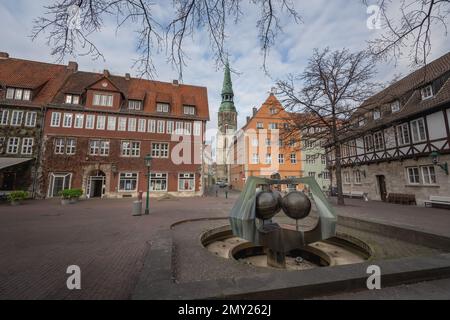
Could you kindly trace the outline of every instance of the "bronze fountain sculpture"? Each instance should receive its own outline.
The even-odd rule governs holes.
[[[283,179],[279,179],[256,177],[249,177],[243,191],[232,209],[230,216],[230,221],[233,233],[236,236],[249,241],[256,245],[261,245],[266,248],[268,265],[279,268],[285,268],[286,260],[286,254],[295,249],[299,249],[311,243],[331,238],[336,235],[336,228],[337,216],[314,178],[310,177]],[[291,191],[284,197],[277,191],[270,189],[274,185],[283,185],[281,184],[293,185],[304,184],[308,186],[311,192],[319,217],[317,225],[311,230],[307,231],[298,230],[298,220],[308,216],[311,210],[311,202],[307,195],[299,191]],[[280,210],[296,221],[295,229],[281,226],[271,220]],[[257,192],[257,186],[263,186],[265,190]]]

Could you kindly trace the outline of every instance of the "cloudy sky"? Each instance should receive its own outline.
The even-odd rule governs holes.
[[[230,24],[226,31],[228,36],[226,45],[230,56],[230,65],[240,73],[232,75],[236,106],[239,113],[239,126],[243,125],[253,106],[261,106],[277,79],[282,79],[289,73],[301,72],[314,48],[349,49],[358,50],[365,48],[367,40],[377,36],[380,31],[367,29],[367,7],[359,0],[318,0],[316,1],[294,1],[303,20],[303,24],[295,24],[286,16],[282,16],[283,33],[278,37],[276,45],[270,52],[268,59],[269,76],[264,73],[261,67],[263,59],[259,48],[256,24],[258,13],[247,9],[247,1],[243,1],[245,14],[238,24]],[[2,33],[0,45],[0,51],[6,51],[13,57],[51,62],[55,62],[55,58],[50,55],[50,50],[42,37],[32,43],[30,36],[34,19],[45,11],[43,6],[51,0],[0,0],[0,29]],[[99,71],[106,69],[115,74],[135,73],[131,69],[133,59],[137,57],[135,47],[134,27],[130,25],[125,26],[116,33],[114,22],[106,21],[102,31],[92,37],[107,61],[93,61],[88,57],[68,57],[67,61],[77,59],[81,70],[90,71]],[[205,32],[199,29],[193,38],[187,40],[185,50],[189,57],[184,72],[184,83],[206,86],[208,90],[211,117],[210,128],[215,127],[217,122],[217,111],[220,104],[220,94],[223,76],[222,70],[216,70]],[[406,61],[400,61],[397,65],[388,64],[378,65],[378,80],[387,81],[397,74],[407,74],[410,70]],[[166,61],[166,57],[162,54],[155,57],[158,74],[157,79],[163,81],[171,81],[178,78],[177,72]],[[433,38],[433,50],[430,60],[450,51],[450,40],[442,34]],[[155,1],[155,9],[161,17],[167,13],[163,8],[170,8],[171,1]]]

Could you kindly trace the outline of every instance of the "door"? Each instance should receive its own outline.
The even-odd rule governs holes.
[[[89,179],[87,193],[88,197],[91,198],[96,198],[103,197],[105,190],[105,185],[106,179],[105,174],[101,171],[96,171],[91,174],[94,174],[89,177]]]
[[[379,189],[381,200],[384,202],[386,202],[387,196],[386,185],[385,180],[385,176],[383,175],[378,175],[377,178]]]
[[[1,190],[8,191],[14,190],[15,181],[16,175],[15,173],[9,173],[7,172],[3,174],[3,182],[1,188]]]

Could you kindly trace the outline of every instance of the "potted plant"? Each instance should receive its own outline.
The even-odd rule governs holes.
[[[21,204],[23,200],[24,200],[28,197],[28,193],[25,191],[12,191],[8,196],[8,200],[10,201],[11,205],[16,206]]]
[[[72,204],[76,203],[83,193],[84,192],[80,189],[66,189],[61,191],[61,204],[64,205],[68,204]]]

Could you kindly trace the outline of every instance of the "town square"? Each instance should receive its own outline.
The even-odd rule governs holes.
[[[0,59],[0,300],[231,300],[243,302],[215,308],[211,305],[177,304],[177,316],[271,316],[275,306],[266,300],[441,300],[450,298],[450,48],[445,28],[449,22],[450,8],[448,1],[411,0],[399,2],[371,1],[346,2],[346,10],[338,10],[345,1],[309,4],[298,1],[173,1],[170,5],[160,1],[17,1],[0,3],[0,27],[3,31]]]

